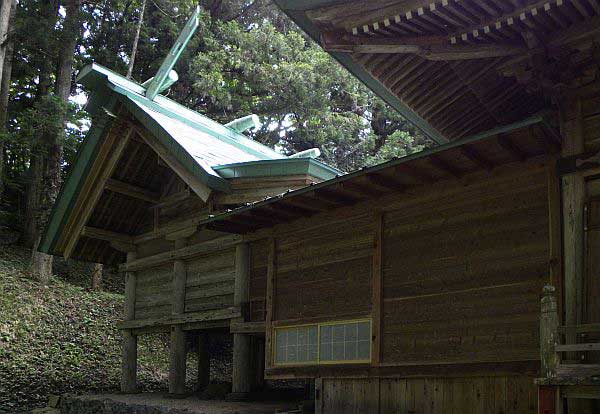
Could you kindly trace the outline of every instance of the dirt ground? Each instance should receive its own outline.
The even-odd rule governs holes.
[[[93,395],[78,397],[82,399],[107,399],[128,404],[158,406],[170,409],[188,409],[191,413],[206,414],[270,414],[287,411],[298,408],[298,404],[287,402],[234,402],[215,400],[202,400],[197,397],[192,396],[182,399],[169,398],[163,394],[157,393],[142,393],[129,395],[107,394]]]

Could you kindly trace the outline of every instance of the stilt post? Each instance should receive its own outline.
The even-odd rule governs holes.
[[[121,391],[125,393],[135,393],[137,390],[136,384],[137,376],[137,336],[130,330],[123,330],[122,358]],[[125,293],[124,316],[124,320],[131,320],[135,319],[135,302],[137,279],[135,272],[125,272]],[[136,252],[127,252],[127,262],[135,260],[136,256]]]
[[[172,325],[171,330],[170,357],[169,382],[169,393],[175,395],[180,395],[185,394],[186,366],[186,354],[187,348],[186,334],[181,325]],[[173,267],[173,283],[172,306],[172,314],[176,315],[184,313],[185,307],[185,287],[187,275],[186,265],[183,260],[175,260]],[[187,243],[187,238],[180,238],[175,241],[175,248],[178,249],[185,247]]]
[[[234,333],[233,356],[232,393],[229,398],[235,400],[245,399],[254,386],[254,375],[252,371],[252,343],[250,335]],[[247,305],[249,294],[249,247],[247,243],[241,243],[236,246],[235,265],[236,270],[235,274],[234,305],[241,308]]]

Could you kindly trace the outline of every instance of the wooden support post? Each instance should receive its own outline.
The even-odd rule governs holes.
[[[558,355],[555,348],[558,343],[558,329],[559,323],[558,319],[557,304],[554,287],[550,285],[546,285],[543,290],[543,296],[541,300],[540,329],[540,346],[541,368],[541,376],[544,378],[551,378],[555,376],[557,366],[559,362]]]
[[[169,394],[180,395],[185,393],[186,363],[186,349],[187,343],[186,338],[186,334],[183,330],[181,325],[173,325],[171,329],[170,359],[169,382]],[[184,313],[185,305],[185,288],[187,272],[184,260],[175,260],[173,270],[172,315],[179,315]],[[178,249],[185,247],[187,240],[183,238],[175,241],[175,248]]]
[[[197,390],[200,391],[207,387],[210,382],[210,356],[208,350],[208,334],[201,332],[198,337],[198,353],[197,351],[198,365]]]
[[[173,395],[181,395],[185,393],[186,363],[186,332],[184,332],[181,325],[173,325],[171,329],[170,358],[169,381],[169,393]]]
[[[235,333],[233,344],[233,362],[232,385],[232,393],[228,399],[237,400],[245,399],[250,391],[252,391],[254,376],[252,369],[252,343],[250,335]],[[235,269],[234,306],[239,307],[243,307],[247,304],[249,295],[249,247],[247,243],[241,243],[236,246]]]
[[[269,240],[269,246],[267,264],[267,284],[265,304],[266,313],[265,320],[265,365],[266,369],[271,368],[273,364],[272,357],[272,338],[273,330],[272,323],[275,312],[275,307],[273,302],[276,280],[276,241],[274,237]]]
[[[131,330],[123,330],[122,358],[121,391],[125,393],[135,393],[137,390],[136,384],[137,374],[137,336],[133,334]],[[124,320],[135,320],[136,273],[135,272],[125,272],[125,293]],[[136,252],[129,252],[127,255],[127,263],[136,259]]]
[[[383,237],[383,229],[384,217],[382,211],[375,214],[375,224],[373,252],[372,275],[372,319],[373,333],[372,338],[373,342],[372,351],[373,349],[372,365],[380,365],[381,359],[382,327],[382,293],[383,287],[382,283]]]
[[[584,221],[585,185],[583,176],[577,172],[562,177],[561,184],[562,188],[564,279],[564,325],[576,325],[582,323],[584,272]],[[562,154],[564,156],[571,156],[580,154],[584,152],[582,106],[580,98],[574,102],[575,108],[575,119],[567,122],[564,107],[561,119],[561,132],[565,138]],[[575,343],[576,339],[574,333],[566,336],[567,342]],[[571,354],[568,359],[575,358]]]
[[[558,387],[548,386],[539,386],[538,389],[538,410],[539,414],[558,414],[557,409],[557,399],[556,395],[558,391]]]

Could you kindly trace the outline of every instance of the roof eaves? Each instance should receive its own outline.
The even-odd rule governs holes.
[[[62,231],[67,221],[76,201],[80,191],[88,176],[99,149],[114,120],[114,118],[104,111],[98,118],[95,123],[88,132],[78,153],[78,157],[70,170],[53,206],[48,222],[38,249],[42,252],[49,254],[62,254],[56,250],[56,246],[62,234]],[[108,98],[105,106],[108,111],[114,110],[118,104],[118,97],[114,94]]]
[[[394,94],[372,76],[369,72],[352,60],[351,56],[347,53],[333,52],[328,53],[360,81],[379,96],[383,100],[395,109],[410,122],[432,140],[438,144],[444,144],[448,142],[446,138],[428,122],[406,105]],[[320,44],[320,30],[305,15],[305,10],[341,3],[340,1],[315,0],[301,0],[297,1],[281,0],[274,0],[277,5],[300,27],[318,44]]]
[[[320,179],[326,180],[344,174],[344,173],[320,161],[310,158],[285,158],[274,160],[264,160],[225,164],[213,167],[219,174],[225,178],[259,177],[272,176],[281,176],[297,174],[309,174]]]
[[[267,205],[274,203],[285,198],[301,195],[364,175],[382,170],[415,160],[429,157],[436,154],[495,136],[504,133],[536,124],[541,124],[549,128],[549,122],[545,113],[541,113],[511,124],[498,127],[458,140],[450,142],[446,144],[398,158],[370,167],[365,167],[359,170],[325,181],[295,190],[291,190],[284,193],[231,210],[208,218],[198,223],[198,225],[203,225],[223,220],[229,217],[234,216]]]

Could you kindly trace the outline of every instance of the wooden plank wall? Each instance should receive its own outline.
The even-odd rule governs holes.
[[[459,187],[440,196],[434,196],[386,213],[384,217],[383,264],[383,323],[382,365],[514,361],[539,359],[538,333],[539,295],[548,279],[549,241],[547,172],[543,167],[533,170],[492,177]]]
[[[267,272],[268,240],[262,239],[250,243],[249,263],[249,320],[253,322],[265,321],[265,302],[266,296]]]
[[[172,293],[172,287],[173,263],[166,263],[162,265],[137,272],[137,276],[135,306],[135,319],[142,319],[166,316],[170,315],[172,311],[171,299]]]
[[[596,96],[582,99],[582,117],[585,151],[595,151],[600,150],[600,95],[597,94]],[[569,119],[575,119],[574,109],[572,106],[567,115]]]
[[[363,214],[350,220],[328,221],[309,228],[277,237],[276,252],[277,272],[273,303],[274,311],[274,321],[282,321],[326,317],[333,320],[354,315],[368,315],[371,309],[371,284],[373,241],[373,214]]]
[[[185,312],[189,312],[202,311],[212,309],[218,309],[226,307],[233,306],[233,297],[235,273],[235,253],[234,249],[227,249],[216,253],[205,256],[198,257],[187,262],[187,276],[185,298]]]
[[[479,377],[455,378],[421,378],[399,379],[390,378],[350,379],[323,378],[322,383],[322,397],[318,403],[317,412],[325,414],[361,414],[365,413],[396,414],[439,414],[537,414],[537,391],[532,378],[521,376],[483,376]]]
[[[185,293],[185,312],[196,312],[233,306],[233,295],[235,271],[234,262],[234,249],[230,248],[211,254],[193,258],[186,261],[187,275]],[[162,265],[142,270],[137,272],[138,278],[136,293],[136,319],[143,319],[169,316],[172,312],[172,290],[173,262],[168,262]]]

